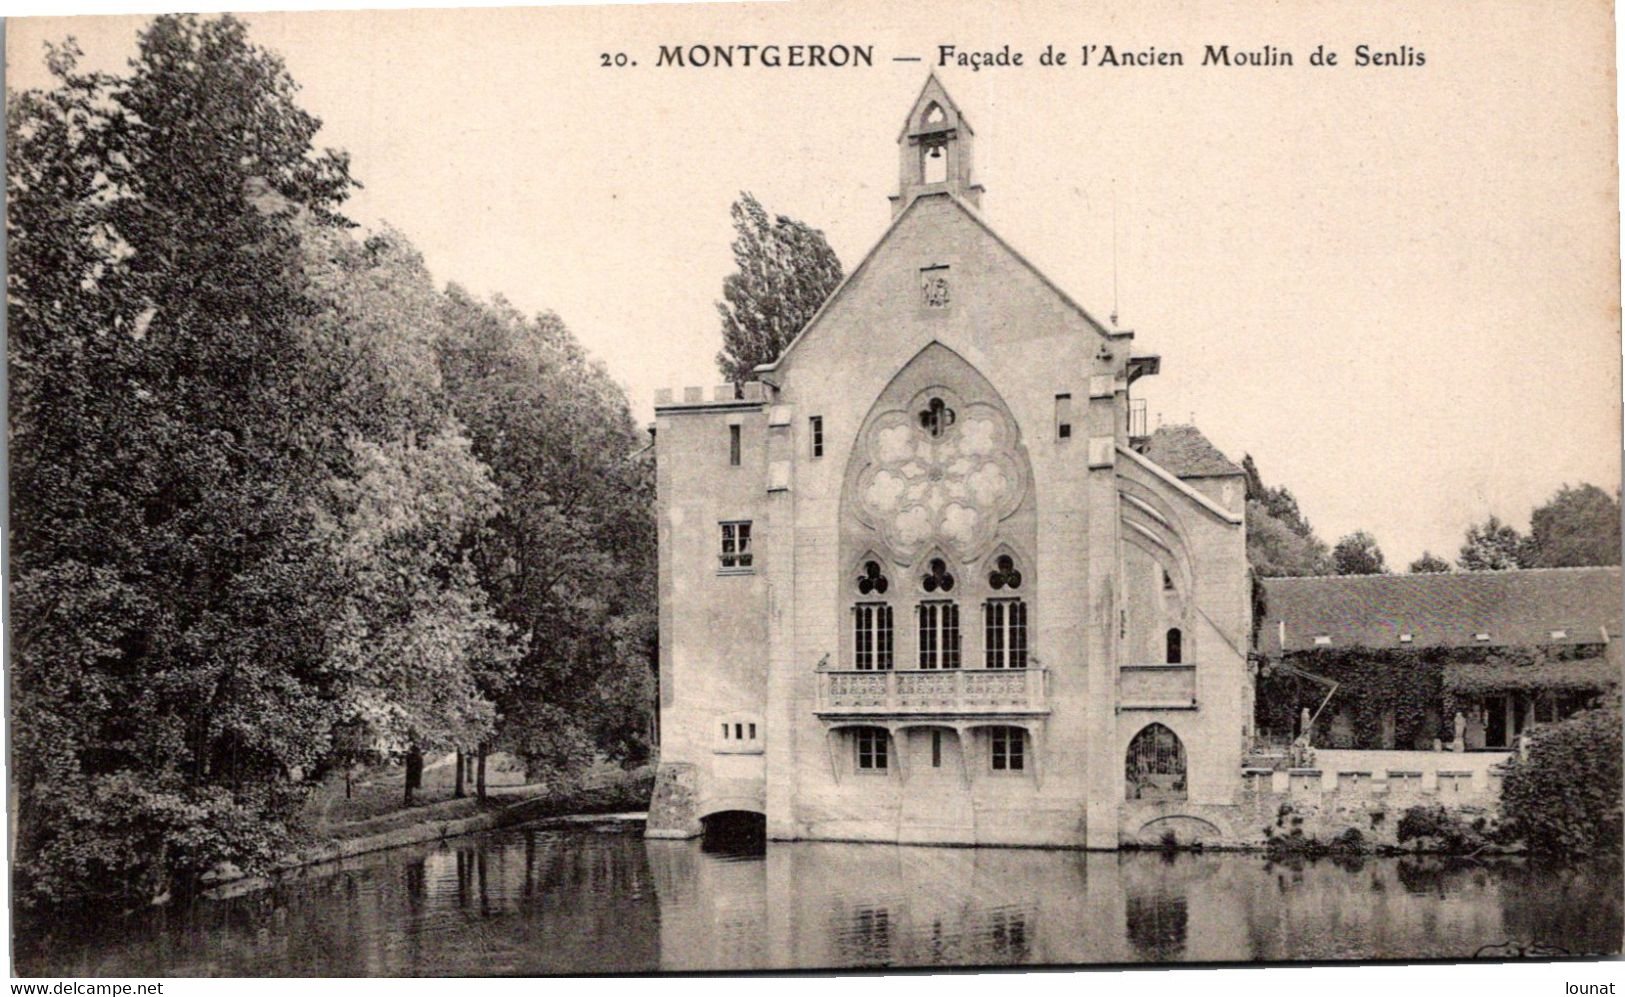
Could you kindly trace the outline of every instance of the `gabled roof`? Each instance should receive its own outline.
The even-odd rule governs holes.
[[[909,135],[922,133],[918,126],[918,117],[932,101],[936,102],[943,110],[945,118],[939,130],[948,130],[962,127],[967,133],[974,134],[974,129],[933,73],[929,75],[909,112],[898,135],[899,142]]]
[[[1182,478],[1244,475],[1243,469],[1231,461],[1193,425],[1167,425],[1160,427],[1152,434],[1144,451],[1144,455],[1176,476]]]
[[[1259,649],[1270,655],[1326,647],[1365,647],[1373,649],[1596,644],[1621,636],[1622,572],[1620,566],[1523,570],[1263,579],[1265,615],[1259,629]],[[1411,634],[1410,642],[1401,642],[1401,634]]]
[[[904,210],[898,213],[861,261],[853,268],[775,360],[771,363],[757,365],[753,370],[760,372],[773,372],[788,358],[868,266],[892,234],[921,201],[933,198],[947,198],[977,224],[1000,246],[1097,332],[1111,340],[1132,339],[1133,332],[1113,332],[1104,326],[993,229],[974,207],[952,193],[936,191],[916,195]]]

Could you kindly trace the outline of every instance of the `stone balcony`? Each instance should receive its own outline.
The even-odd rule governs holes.
[[[817,714],[827,717],[1008,717],[1041,716],[1050,714],[1048,672],[1042,668],[1019,669],[965,669],[861,671],[820,671],[819,677]]]
[[[1195,664],[1133,664],[1120,666],[1118,676],[1117,700],[1118,710],[1193,710],[1197,708]]]

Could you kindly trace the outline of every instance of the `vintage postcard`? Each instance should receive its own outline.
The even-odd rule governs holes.
[[[6,23],[9,806],[13,974],[26,977],[476,976],[1618,957],[1625,928],[1621,867],[1620,281],[1614,11],[1602,2],[983,3],[937,0],[22,18]]]

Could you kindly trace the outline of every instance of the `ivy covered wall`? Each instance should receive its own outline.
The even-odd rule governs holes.
[[[1594,691],[1607,684],[1597,677],[1607,669],[1570,666],[1582,663],[1601,663],[1601,648],[1587,644],[1540,648],[1477,647],[1465,648],[1322,648],[1286,655],[1285,664],[1339,683],[1316,724],[1314,744],[1320,747],[1430,749],[1435,739],[1447,742],[1454,738],[1453,719],[1462,701],[1491,690],[1574,692]],[[1315,713],[1326,696],[1326,686],[1265,664],[1259,671],[1255,711],[1256,726],[1261,733],[1283,739],[1294,736],[1302,709]],[[1383,735],[1391,724],[1391,741]]]

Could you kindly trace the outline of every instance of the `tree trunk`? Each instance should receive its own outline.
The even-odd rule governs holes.
[[[353,766],[347,763],[345,767],[345,777],[346,799],[352,799],[352,784]]]
[[[454,788],[454,797],[459,799],[465,796],[464,764],[465,758],[464,753],[458,748],[455,756],[456,772]]]
[[[476,784],[476,794],[479,800],[483,802],[486,798],[486,766],[487,746],[483,744],[478,748]]]
[[[405,761],[405,802],[407,806],[411,806],[414,800],[414,792],[421,784],[423,764],[423,757],[420,750],[415,746],[408,750]]]

